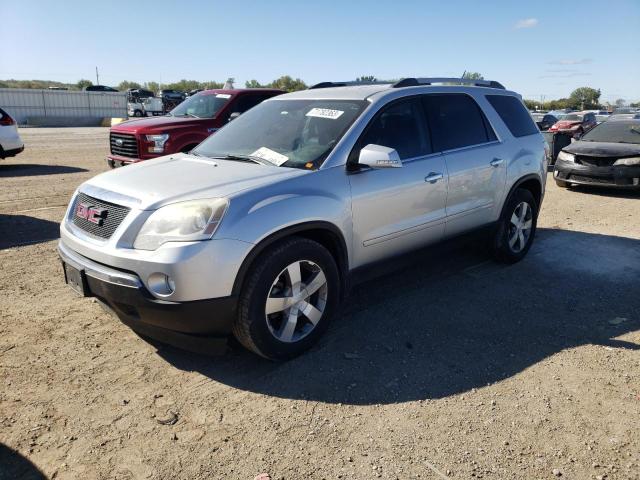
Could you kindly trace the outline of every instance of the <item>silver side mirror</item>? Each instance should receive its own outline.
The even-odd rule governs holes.
[[[398,153],[395,149],[374,144],[369,144],[360,150],[358,163],[375,169],[386,168],[395,168],[402,167],[402,163]]]

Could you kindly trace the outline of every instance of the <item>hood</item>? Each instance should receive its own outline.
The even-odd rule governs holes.
[[[174,129],[179,129],[190,128],[194,126],[200,125],[205,122],[213,120],[209,118],[205,119],[188,117],[156,116],[129,120],[121,123],[111,128],[111,132],[134,133],[143,132],[148,132],[152,130],[161,130],[164,132]]]
[[[562,150],[575,155],[581,155],[597,157],[620,157],[620,158],[636,156],[640,155],[640,144],[615,143],[603,142],[575,141]]]
[[[263,165],[234,161],[209,159],[186,154],[175,154],[123,167],[103,173],[84,183],[79,190],[101,199],[100,191],[114,192],[120,199],[117,203],[140,209],[154,209],[166,204],[187,200],[207,198],[226,197],[240,191],[312,172],[299,169]]]
[[[557,122],[557,123],[553,125],[553,128],[560,129],[567,129],[572,127],[581,123],[582,122],[577,120],[573,121],[562,120]]]

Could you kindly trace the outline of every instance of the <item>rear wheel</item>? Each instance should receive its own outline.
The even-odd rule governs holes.
[[[134,112],[134,116],[137,117],[141,117],[142,115],[142,111],[140,110],[135,110]]]
[[[240,296],[239,311],[233,330],[235,336],[245,347],[266,358],[277,360],[288,359],[300,354],[311,347],[326,329],[339,303],[340,288],[339,275],[335,261],[329,251],[320,244],[309,239],[293,237],[264,252],[252,266]]]
[[[514,263],[519,261],[526,255],[532,244],[536,230],[538,211],[538,207],[533,196],[529,190],[523,189],[517,189],[512,195],[504,209],[494,240],[494,255],[496,259],[504,263]]]

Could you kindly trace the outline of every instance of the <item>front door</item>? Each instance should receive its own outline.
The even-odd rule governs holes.
[[[447,172],[443,154],[433,154],[421,104],[418,96],[394,102],[384,107],[371,122],[358,142],[354,151],[356,160],[360,148],[370,144],[380,145],[395,149],[402,160],[402,167],[377,169],[363,168],[348,173],[352,192],[353,246],[353,267],[358,266],[438,241],[443,236],[447,190]]]

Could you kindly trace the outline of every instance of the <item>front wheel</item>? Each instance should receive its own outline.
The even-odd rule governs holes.
[[[233,328],[234,335],[246,348],[268,359],[279,360],[291,358],[309,349],[326,329],[339,304],[340,290],[339,272],[335,260],[327,249],[317,242],[304,238],[293,237],[280,243],[261,254],[250,270],[240,296],[238,316]]]
[[[537,225],[538,207],[533,196],[529,190],[523,189],[517,189],[511,196],[503,211],[494,240],[494,255],[496,259],[504,263],[516,263],[524,257],[532,245]]]

